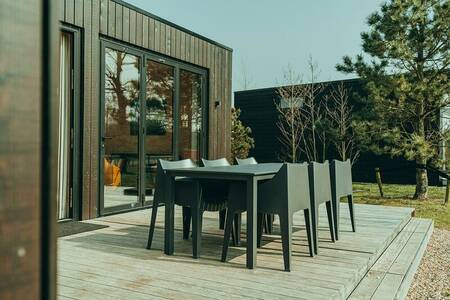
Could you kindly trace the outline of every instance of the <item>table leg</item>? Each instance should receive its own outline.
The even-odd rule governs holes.
[[[255,178],[247,179],[247,190],[246,194],[247,200],[247,264],[247,268],[252,269],[257,266],[256,265],[257,237],[257,182]]]
[[[166,193],[168,196],[165,205],[165,224],[164,228],[165,232],[164,243],[164,253],[167,255],[173,255],[174,249],[174,209],[175,191],[174,193],[175,185],[175,177],[170,177],[167,183],[167,188]]]
[[[202,213],[200,209],[200,202],[201,198],[200,191],[200,185],[197,179],[194,184],[195,186],[195,197],[194,202],[191,209],[192,221],[192,231],[193,239],[192,237],[193,247],[193,258],[200,258],[201,240],[201,231]]]

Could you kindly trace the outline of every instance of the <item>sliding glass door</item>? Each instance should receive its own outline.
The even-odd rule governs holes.
[[[156,185],[155,178],[158,159],[172,160],[177,159],[190,158],[197,162],[205,152],[206,139],[203,119],[206,113],[205,97],[206,71],[157,56],[104,41],[102,49],[103,61],[102,123],[101,136],[101,178],[100,205],[102,214],[151,205]]]
[[[102,138],[103,156],[103,182],[104,208],[108,209],[112,207],[122,208],[133,207],[139,204],[139,151],[139,116],[140,66],[140,57],[126,52],[105,47],[105,56],[104,119],[104,128]]]

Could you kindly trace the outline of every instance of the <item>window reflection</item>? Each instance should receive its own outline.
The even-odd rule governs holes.
[[[202,121],[202,111],[201,107],[202,99],[202,84],[200,75],[184,70],[180,70],[180,114],[179,118],[180,126],[180,131],[179,152],[182,159],[190,158],[197,162],[200,160],[201,139]]]
[[[139,165],[138,154],[138,140],[137,133],[139,121],[139,57],[112,49],[105,48],[105,106],[104,110],[105,124],[103,140],[104,144],[104,207],[133,204],[137,202]]]
[[[148,60],[146,67],[146,107],[145,126],[146,130],[145,145],[146,191],[146,200],[152,200],[155,186],[155,182],[157,159],[161,158],[169,160],[173,158],[173,111],[174,89],[174,67],[150,60]]]

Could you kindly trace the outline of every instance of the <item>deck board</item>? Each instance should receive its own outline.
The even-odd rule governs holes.
[[[256,298],[261,299],[344,299],[348,297],[368,271],[394,239],[410,221],[412,209],[364,205],[355,205],[357,233],[352,233],[347,206],[342,203],[340,240],[333,244],[330,239],[324,207],[320,212],[319,225],[319,255],[313,258],[309,257],[302,212],[294,216],[292,272],[284,272],[278,223],[275,222],[274,235],[263,235],[262,249],[258,249],[256,270],[245,269],[245,213],[243,218],[242,243],[240,247],[230,247],[228,263],[221,263],[220,258],[223,233],[218,227],[217,213],[205,213],[203,230],[201,259],[191,258],[192,249],[191,242],[182,240],[180,208],[176,210],[175,227],[175,254],[171,256],[163,255],[163,228],[164,208],[159,210],[152,250],[145,250],[151,209],[98,218],[87,222],[109,226],[98,230],[60,238],[58,242],[58,296],[74,299],[104,298],[105,294],[116,297],[173,299],[182,297],[192,299]]]
[[[411,284],[413,276],[422,257],[423,253],[433,229],[433,220],[413,218],[397,236],[363,278],[360,283],[351,294],[350,299],[403,299],[405,298]]]

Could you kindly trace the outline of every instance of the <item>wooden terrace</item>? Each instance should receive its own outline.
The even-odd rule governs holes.
[[[58,238],[58,298],[65,299],[229,299],[247,298],[270,299],[401,299],[405,297],[433,229],[432,220],[412,218],[413,209],[365,205],[355,205],[357,232],[352,233],[346,204],[341,202],[341,233],[339,241],[331,243],[326,217],[320,217],[319,256],[309,257],[302,213],[297,213],[294,217],[292,272],[284,272],[279,230],[277,220],[274,226],[274,235],[264,235],[262,245],[257,254],[257,267],[252,270],[246,269],[245,236],[245,214],[243,214],[242,242],[240,247],[230,247],[227,264],[220,262],[223,233],[218,227],[218,213],[204,213],[201,259],[193,259],[191,241],[182,240],[181,208],[177,207],[175,222],[175,252],[173,256],[163,255],[164,213],[159,213],[152,250],[145,249],[151,209],[108,216],[85,222],[108,226],[101,229]],[[324,206],[320,215],[325,216]]]

